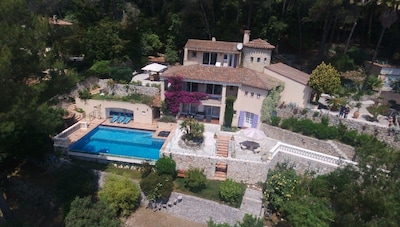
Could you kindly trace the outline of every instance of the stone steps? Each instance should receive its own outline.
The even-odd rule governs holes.
[[[226,172],[218,171],[216,171],[214,175],[214,180],[216,180],[225,181],[227,176]]]

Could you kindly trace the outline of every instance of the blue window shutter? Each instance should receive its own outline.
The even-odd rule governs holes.
[[[238,127],[243,127],[244,121],[244,115],[245,115],[244,111],[240,111],[239,120]]]
[[[258,120],[258,115],[256,114],[253,115],[252,124],[252,128],[257,128]]]

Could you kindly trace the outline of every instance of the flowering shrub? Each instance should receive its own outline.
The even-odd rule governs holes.
[[[165,110],[167,114],[175,115],[179,112],[180,108],[180,104],[190,103],[195,104],[200,104],[200,100],[207,98],[207,94],[202,92],[190,92],[182,90],[182,82],[183,78],[178,76],[176,77],[172,77],[168,78],[168,91],[165,92]]]

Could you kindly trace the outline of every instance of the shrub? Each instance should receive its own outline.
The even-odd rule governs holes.
[[[186,174],[186,178],[184,179],[184,183],[185,187],[192,191],[197,192],[195,191],[200,191],[205,188],[206,184],[206,176],[204,173],[204,169],[194,168],[192,169],[191,167]]]
[[[298,119],[293,117],[291,117],[286,119],[285,119],[282,121],[281,128],[285,129],[289,129],[289,130],[293,129],[293,125],[295,125],[297,123]]]
[[[326,126],[321,123],[319,124],[315,124],[316,128],[315,135],[317,138],[322,140],[329,139],[334,139],[338,138],[338,130],[336,127],[332,126]]]
[[[221,185],[220,188],[219,193],[221,200],[228,203],[229,204],[233,205],[237,203],[239,203],[242,198],[243,193],[244,189],[240,184],[230,179],[226,179]]]
[[[183,132],[183,139],[191,141],[195,141],[200,140],[203,138],[204,128],[204,124],[198,122],[196,119],[192,118],[187,118],[180,124],[180,128]]]
[[[177,176],[176,175],[176,163],[172,158],[172,157],[163,156],[158,160],[156,161],[155,166],[156,173],[159,175],[169,175],[173,177]]]
[[[300,121],[299,122],[301,126],[301,129],[303,134],[309,136],[313,135],[315,131],[315,129],[314,125],[315,125],[313,121],[309,119],[305,119]]]
[[[72,201],[70,210],[65,218],[65,227],[85,226],[108,227],[118,227],[122,224],[115,211],[111,209],[105,201],[91,202],[91,195],[86,197],[82,198],[77,197]]]
[[[153,166],[151,165],[149,164],[151,163],[145,162],[144,161],[140,169],[141,174],[141,178],[145,178],[146,177],[151,173],[153,172]]]
[[[176,123],[177,120],[176,120],[175,116],[169,115],[163,115],[163,117],[158,121],[162,122],[171,123]]]
[[[274,126],[279,126],[281,119],[280,117],[276,116],[272,116],[271,119],[271,125]]]
[[[327,126],[329,125],[329,118],[325,116],[324,115],[321,119],[321,124]]]
[[[344,143],[349,145],[354,146],[356,145],[356,139],[358,135],[358,132],[356,130],[352,130],[350,131],[346,131],[342,134],[340,134],[340,141]]]
[[[140,183],[140,186],[143,192],[147,197],[150,200],[156,201],[160,199],[168,199],[170,196],[174,186],[172,177],[168,175],[158,175],[158,174],[154,172],[149,174],[146,178],[142,179]]]
[[[99,191],[99,195],[100,199],[106,201],[110,206],[116,213],[122,216],[127,216],[131,214],[133,210],[134,210],[139,206],[140,200],[140,193],[141,193],[139,188],[131,179],[119,176],[113,175],[108,175],[105,179],[104,187]]]

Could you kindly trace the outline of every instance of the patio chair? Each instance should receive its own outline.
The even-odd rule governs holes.
[[[110,120],[110,123],[114,123],[116,120],[117,122],[117,120],[119,116],[118,115],[114,115]]]
[[[116,122],[118,123],[122,123],[124,121],[125,117],[126,116],[120,116]]]
[[[125,124],[129,123],[132,119],[131,117],[127,117],[123,120],[123,124]]]

